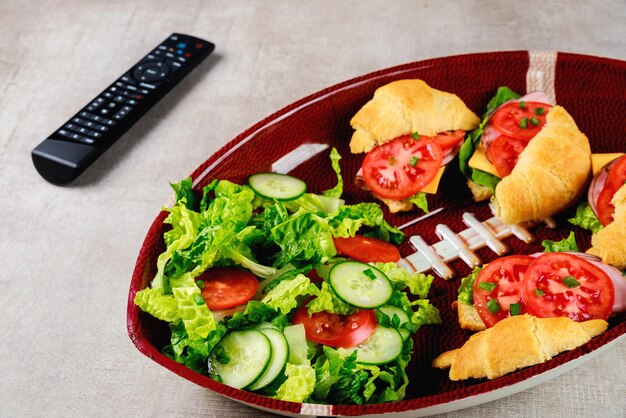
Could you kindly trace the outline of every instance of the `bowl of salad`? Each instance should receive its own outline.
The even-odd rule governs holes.
[[[157,213],[140,250],[130,285],[127,318],[129,336],[140,352],[183,378],[247,405],[290,416],[378,415],[415,416],[451,411],[515,393],[566,371],[607,348],[626,333],[625,317],[610,318],[608,331],[583,346],[542,363],[493,380],[450,381],[446,373],[431,367],[431,361],[444,351],[461,346],[472,333],[459,327],[452,305],[459,296],[459,279],[444,280],[430,272],[419,273],[400,266],[399,260],[415,252],[407,237],[418,234],[429,243],[437,241],[436,225],[445,224],[455,232],[464,229],[463,212],[470,212],[482,220],[493,216],[487,204],[474,201],[456,164],[452,164],[441,180],[437,192],[428,196],[427,207],[394,214],[355,182],[363,156],[349,153],[350,119],[380,86],[398,79],[420,78],[437,88],[454,93],[479,114],[502,84],[521,92],[525,91],[531,56],[528,50],[455,56],[406,64],[358,77],[310,95],[274,113],[237,136],[183,179],[173,184],[174,202]],[[622,125],[597,121],[626,113],[623,85],[626,65],[620,61],[554,52],[554,89],[559,102],[568,109],[597,152],[626,152],[626,143],[605,138],[623,138]],[[556,228],[538,224],[532,231],[539,239],[529,244],[519,240],[506,241],[512,254],[529,254],[543,251],[541,240],[559,241],[573,231],[582,250],[590,246],[590,232],[565,221],[571,212],[556,218]],[[460,278],[469,275],[472,269],[459,260],[450,263]],[[498,257],[484,248],[477,253],[485,263]]]

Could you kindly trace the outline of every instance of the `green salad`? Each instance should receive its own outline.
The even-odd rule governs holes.
[[[236,184],[226,180],[215,180],[203,189],[202,196],[194,194],[190,178],[173,185],[176,201],[164,222],[171,226],[164,234],[165,251],[158,256],[156,273],[148,288],[137,292],[134,301],[145,312],[170,324],[171,342],[162,349],[166,355],[191,369],[231,386],[287,401],[336,404],[378,403],[403,400],[409,379],[405,371],[413,352],[413,334],[423,325],[440,323],[439,311],[427,299],[433,276],[407,272],[396,265],[399,254],[395,246],[404,240],[404,234],[386,222],[377,203],[346,204],[341,198],[343,186],[338,153],[334,148],[330,154],[332,166],[337,176],[337,186],[318,194],[307,192],[305,183],[293,177],[275,173],[259,173],[251,176],[247,184]]]

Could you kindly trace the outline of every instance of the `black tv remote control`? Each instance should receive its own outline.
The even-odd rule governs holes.
[[[138,62],[57,130],[31,151],[33,162],[40,175],[51,183],[59,185],[67,184],[76,178],[119,138],[143,115],[207,56],[216,48],[213,43],[188,35],[174,33]]]

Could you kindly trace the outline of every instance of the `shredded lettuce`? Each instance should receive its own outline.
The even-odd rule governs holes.
[[[574,217],[568,219],[569,223],[580,227],[586,230],[589,230],[596,234],[603,227],[598,218],[591,209],[590,205],[586,202],[582,202],[578,204]]]
[[[579,248],[576,241],[575,234],[572,230],[569,235],[565,238],[559,241],[542,240],[542,245],[545,249],[544,252],[578,252]]]
[[[496,94],[489,102],[485,113],[481,122],[477,128],[470,132],[459,150],[459,166],[461,173],[477,184],[487,187],[493,191],[500,180],[501,179],[483,171],[472,168],[467,164],[480,142],[480,138],[488,122],[489,118],[494,111],[504,103],[510,100],[516,99],[521,96],[506,86],[498,87]]]
[[[475,267],[471,273],[467,276],[461,279],[461,284],[458,290],[458,301],[467,305],[474,306],[473,297],[473,290],[475,281],[479,273],[482,269],[482,267]]]
[[[383,217],[383,212],[379,205],[375,203],[361,203],[353,205],[346,205],[341,207],[333,214],[329,216],[328,224],[334,237],[353,237],[362,226],[370,227],[373,231],[365,235],[372,236],[392,243],[399,244],[404,241],[405,235],[402,231],[388,224]]]

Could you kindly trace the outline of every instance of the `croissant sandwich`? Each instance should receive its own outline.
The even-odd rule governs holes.
[[[594,178],[589,188],[588,201],[591,208],[602,226],[592,237],[592,247],[587,251],[601,258],[603,262],[614,266],[622,270],[626,269],[626,156],[622,156],[607,164]]]
[[[460,147],[467,131],[477,127],[480,120],[463,102],[458,96],[432,88],[422,80],[408,79],[393,82],[378,88],[371,99],[355,114],[350,123],[355,130],[351,138],[350,147],[352,153],[367,153],[357,177],[358,182],[389,206],[391,212],[411,210],[414,203],[423,209],[427,208],[425,193],[435,193],[445,165],[454,158]]]
[[[492,327],[472,335],[461,348],[442,353],[432,362],[433,368],[450,369],[449,374],[450,379],[455,381],[473,378],[483,378],[494,379],[519,369],[547,361],[560,353],[574,349],[586,343],[592,338],[603,333],[609,327],[605,320],[596,319],[583,322],[575,322],[566,317],[538,318],[525,314],[504,319]]]
[[[551,106],[549,98],[543,93],[536,92],[520,97],[506,87],[501,87],[496,96],[490,103],[484,119],[479,128],[473,131],[460,150],[460,169],[468,178],[468,185],[477,201],[484,200],[492,197],[498,216],[502,222],[511,224],[543,219],[562,211],[574,203],[580,196],[591,174],[591,152],[588,139],[578,128],[572,118],[562,106]]]

